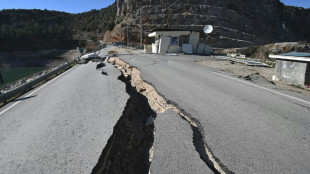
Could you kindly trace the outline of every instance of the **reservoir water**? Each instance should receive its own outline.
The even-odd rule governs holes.
[[[39,67],[22,67],[6,68],[0,67],[0,71],[4,82],[4,84],[0,84],[0,88],[4,85],[15,81],[31,75],[35,73],[39,72],[45,69],[47,67],[41,66]]]

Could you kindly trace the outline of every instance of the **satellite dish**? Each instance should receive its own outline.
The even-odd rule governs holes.
[[[212,32],[213,30],[213,26],[211,25],[206,25],[203,30],[205,34],[213,33]]]

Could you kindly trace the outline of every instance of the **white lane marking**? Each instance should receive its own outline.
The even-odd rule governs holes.
[[[302,99],[298,98],[285,94],[279,92],[263,87],[247,82],[242,80],[238,79],[225,75],[215,72],[211,72],[213,73],[227,78],[237,81],[253,86],[255,86],[255,87],[263,89],[277,94],[280,95],[296,100],[302,102],[306,103],[310,105],[310,102]]]
[[[74,68],[75,68],[75,66],[73,67],[60,75],[55,78],[51,80],[45,84],[41,86],[40,87],[29,94],[25,96],[25,98],[29,97],[35,93],[36,92],[48,85],[59,78],[64,75],[70,71]],[[12,105],[1,112],[0,111],[0,115],[4,114],[6,112],[10,109],[12,108],[21,102],[22,101],[18,101]]]

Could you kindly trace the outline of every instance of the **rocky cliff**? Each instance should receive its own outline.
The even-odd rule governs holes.
[[[117,22],[120,25],[113,31],[114,35],[118,35],[126,42],[127,25],[129,29],[129,42],[139,42],[139,31],[140,17],[142,13],[145,43],[149,43],[152,41],[146,38],[148,33],[157,29],[163,29],[190,30],[201,31],[206,24],[210,24],[214,26],[214,31],[211,35],[213,38],[209,41],[212,46],[221,48],[240,47],[252,46],[272,43],[276,42],[293,41],[310,41],[310,9],[306,9],[286,6],[278,0],[183,0],[175,1],[177,0],[116,0],[117,8]]]

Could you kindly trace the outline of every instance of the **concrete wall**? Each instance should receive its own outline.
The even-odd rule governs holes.
[[[310,63],[307,63],[307,66],[305,78],[305,85],[310,85]]]
[[[199,43],[197,51],[197,54],[204,55],[210,55],[214,53],[212,47],[211,47],[208,45],[203,43]]]
[[[152,45],[144,45],[144,51],[147,52],[152,52]]]
[[[168,49],[167,53],[181,53],[182,52],[182,48],[178,45],[170,45],[169,50]]]
[[[307,67],[307,63],[290,61],[278,60],[276,62],[276,74],[280,81],[282,81],[289,84],[302,85],[306,84],[305,83]]]
[[[158,53],[161,54],[166,54],[168,50],[170,43],[170,37],[161,37],[160,40],[159,45],[159,49]]]
[[[214,53],[213,48],[209,45],[207,44],[205,48],[205,55],[210,55]]]
[[[191,32],[189,40],[189,44],[193,46],[192,47],[193,54],[196,54],[197,52],[197,48],[199,41],[200,33],[198,32]]]
[[[159,45],[158,45],[154,43],[152,43],[152,53],[157,54],[158,53]]]
[[[201,43],[199,43],[198,46],[197,52],[195,53],[202,55],[204,51],[205,44]]]
[[[187,54],[193,54],[192,45],[188,44],[183,44],[182,47],[182,52],[186,53]]]

